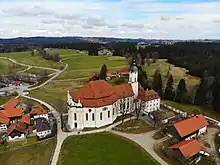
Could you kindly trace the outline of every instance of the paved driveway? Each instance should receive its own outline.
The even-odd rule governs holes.
[[[153,139],[152,137],[156,131],[154,131],[156,130],[152,131],[142,134],[129,134],[116,131],[111,130],[110,132],[114,133],[118,135],[122,136],[135,142],[141,146],[156,160],[162,165],[168,165],[165,161],[158,156],[156,152],[155,154],[154,148],[154,144],[155,144],[160,141],[158,141]]]

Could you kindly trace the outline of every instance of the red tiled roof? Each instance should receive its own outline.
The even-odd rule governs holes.
[[[10,133],[14,130],[16,130],[20,132],[25,132],[26,126],[24,123],[17,121],[16,122],[10,125],[7,131],[8,135],[10,135]]]
[[[29,125],[30,125],[30,116],[26,115],[22,115],[22,117],[20,121]]]
[[[121,75],[129,75],[129,72],[127,71],[123,71],[118,73]]]
[[[71,95],[73,100],[77,103],[79,99],[84,107],[100,107],[113,104],[116,101],[120,98],[123,97],[127,97],[128,94],[129,96],[133,95],[133,90],[130,94],[132,88],[130,84],[127,86],[128,85],[117,86],[115,87],[103,80],[99,80],[95,81],[91,81],[84,86],[78,90],[72,91]]]
[[[11,109],[2,110],[2,113],[6,114],[4,115],[7,116],[9,118],[15,117],[19,117],[22,116],[22,108],[9,108]]]
[[[42,105],[39,106],[34,108],[33,108],[31,112],[29,113],[32,115],[37,115],[48,114],[48,112],[46,108]]]
[[[138,97],[137,98],[141,100],[146,101],[152,100],[160,98],[158,94],[158,93],[153,90],[145,90],[143,87],[139,86],[138,95]]]
[[[10,119],[4,114],[6,113],[1,112],[5,110],[0,110],[0,124],[7,124],[8,126]]]
[[[200,114],[200,115],[189,118],[175,123],[173,125],[176,129],[180,135],[182,137],[183,137],[190,134],[191,133],[192,133],[208,125],[208,123],[203,115]]]
[[[188,159],[200,152],[202,149],[202,147],[197,140],[186,140],[182,141],[169,147],[171,149],[179,149],[180,151],[186,159]]]
[[[131,85],[129,84],[121,84],[123,85],[118,85],[114,86],[115,90],[119,97],[119,98],[123,98],[130,97],[134,96],[134,93]]]
[[[113,74],[109,72],[107,73],[106,74],[107,77],[111,77],[112,75]]]
[[[12,99],[8,101],[8,102],[3,105],[4,110],[5,109],[14,108],[19,104],[19,100],[15,98],[12,98]]]

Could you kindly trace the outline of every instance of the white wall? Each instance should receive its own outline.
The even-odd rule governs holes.
[[[40,115],[36,115],[35,114],[34,119],[40,118],[44,118],[48,120],[48,114],[44,114]]]
[[[156,111],[160,109],[160,98],[158,99],[156,99],[148,101],[145,102],[145,106],[143,110],[142,109],[143,113],[148,113],[154,111]],[[141,102],[139,99],[139,104]]]
[[[130,113],[130,109],[133,109],[133,97],[128,97],[130,98],[121,99],[117,101],[111,105],[96,108],[80,107],[69,107],[68,114],[68,125],[69,125],[71,129],[77,128],[78,129],[82,129],[86,127],[94,127],[98,128],[106,125],[111,124],[115,121],[117,117],[121,115],[120,111],[120,107],[124,107],[119,105],[125,103],[125,111],[128,113]],[[101,115],[102,112],[102,118],[100,117]],[[93,118],[93,113],[94,115],[94,121]],[[88,116],[88,120],[87,118],[86,116]],[[75,104],[74,102],[72,105]],[[109,113],[109,117],[108,115]]]
[[[37,136],[41,138],[47,137],[46,136],[51,134],[51,130],[44,130],[46,131],[37,132]]]
[[[199,130],[198,136],[199,135],[205,133],[207,129],[207,126],[204,127]]]
[[[7,125],[5,124],[0,124],[0,131],[7,131]]]
[[[8,136],[8,140],[10,141],[24,139],[25,137],[24,133],[23,135],[22,133],[21,136],[16,136],[13,138],[10,136]]]

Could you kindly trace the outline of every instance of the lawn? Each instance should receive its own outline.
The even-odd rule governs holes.
[[[48,141],[37,144],[33,144],[33,145],[22,148],[14,151],[10,151],[5,153],[1,153],[0,156],[0,161],[2,165],[48,165],[50,157],[54,148],[55,143],[54,139],[52,140],[48,140]]]
[[[7,74],[11,71],[20,71],[26,69],[26,67],[21,66],[17,64],[14,64],[10,61],[6,59],[0,59],[0,75]]]
[[[136,134],[145,133],[153,130],[153,128],[151,127],[142,120],[138,120],[134,119],[135,120],[130,120],[124,123],[117,126],[115,127],[121,129],[122,132],[128,133],[132,133]]]
[[[220,120],[220,114],[209,108],[202,107],[193,105],[186,104],[182,104],[171,101],[163,100],[160,101],[163,103],[169,105],[173,107],[184,111],[191,114],[194,113],[200,113],[212,118],[219,120]]]
[[[36,143],[38,141],[36,136],[32,137],[29,137],[21,141],[15,142],[9,142],[6,150],[8,151],[19,147],[28,145]],[[0,146],[0,153],[4,151],[4,147],[1,143]]]
[[[36,68],[32,68],[28,70],[27,69],[26,73],[34,74],[38,75],[43,72],[43,73],[47,73],[48,75],[52,73],[53,73],[55,72],[51,70],[47,70]]]
[[[79,165],[160,165],[153,158],[138,145],[128,140],[113,134],[107,133],[98,133],[100,134],[95,134],[69,137],[64,141],[59,158],[58,165],[72,165],[73,163]]]
[[[35,53],[35,54],[36,55],[32,56],[30,51],[25,51],[27,52],[18,52],[4,53],[0,53],[0,57],[6,57],[11,58],[19,62],[30,65],[40,66],[44,67],[57,68],[59,69],[61,66],[61,64],[57,62],[46,60],[41,57],[39,53]]]
[[[12,98],[12,96],[7,96],[9,97],[0,97],[0,105],[3,105],[4,104]]]
[[[40,88],[32,91],[30,92],[30,96],[33,97],[40,99],[48,103],[57,108],[59,103],[64,102],[66,103],[67,95],[67,91],[70,90],[81,87],[85,82],[84,80],[80,80],[78,81],[53,81],[49,83],[43,87]],[[88,79],[87,80],[88,82]],[[65,107],[66,109],[66,106]]]
[[[160,59],[155,63],[153,63],[148,66],[147,63],[144,67],[148,75],[148,76],[153,77],[154,74],[156,69],[159,68],[161,72],[164,83],[164,86],[167,80],[167,75],[169,68],[171,68],[170,72],[172,75],[174,80],[174,84],[176,85],[178,84],[180,79],[185,79],[186,83],[188,86],[192,86],[198,84],[200,80],[198,77],[193,76],[186,74],[187,72],[188,71],[184,68],[176,67],[173,65],[168,63],[166,59]]]
[[[103,64],[106,64],[107,66],[108,71],[113,72],[123,69],[128,67],[127,63],[125,59],[126,58],[113,58],[110,56],[96,56],[80,55],[82,56],[72,57],[62,61],[68,64],[68,67],[66,71],[60,75],[57,79],[71,79],[83,77],[87,77],[91,74],[95,72],[99,72]]]

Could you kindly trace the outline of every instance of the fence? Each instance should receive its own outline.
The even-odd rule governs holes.
[[[183,117],[187,117],[188,114],[187,113],[183,111],[170,106],[165,104],[161,103],[161,106],[173,111],[177,113],[182,115]],[[211,124],[220,126],[220,121],[217,120],[209,117],[208,116],[204,116],[207,121]]]

